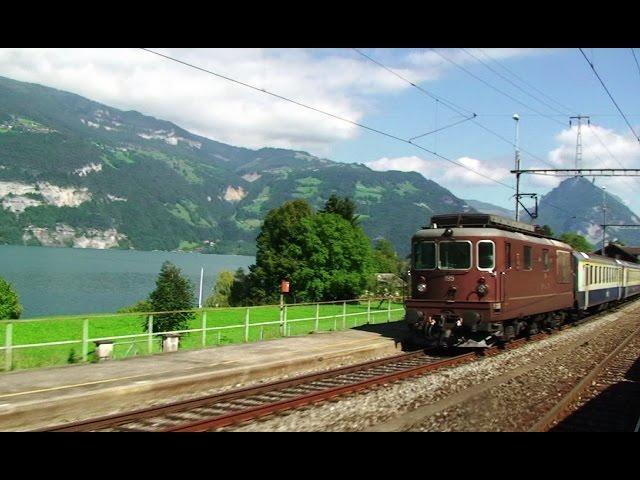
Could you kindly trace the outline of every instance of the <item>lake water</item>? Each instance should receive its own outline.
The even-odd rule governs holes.
[[[255,262],[255,257],[230,255],[209,255],[194,253],[162,252],[158,251],[106,250],[0,245],[0,276],[9,282],[18,293],[24,310],[21,318],[55,315],[113,312],[147,297],[155,288],[155,282],[163,262],[167,260],[177,265],[193,284],[197,302],[201,267],[204,267],[203,302],[210,293],[218,273],[223,270],[235,271],[239,267],[246,268]]]

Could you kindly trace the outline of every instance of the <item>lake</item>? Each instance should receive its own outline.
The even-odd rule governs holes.
[[[245,256],[153,251],[107,250],[0,245],[0,276],[9,282],[18,293],[24,310],[21,318],[56,315],[112,312],[146,298],[155,288],[155,282],[163,262],[167,260],[177,265],[193,284],[197,302],[201,267],[204,267],[203,300],[210,294],[218,273],[223,270],[235,271],[239,267],[246,268],[255,262],[255,257]]]

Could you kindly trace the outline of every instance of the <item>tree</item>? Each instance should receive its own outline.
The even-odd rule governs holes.
[[[175,312],[181,310],[188,310],[194,308],[194,299],[193,286],[189,280],[182,276],[180,269],[169,261],[163,263],[156,282],[156,289],[150,294],[149,299],[153,312],[173,312],[154,316],[154,320],[153,331],[170,331],[187,329],[189,322],[193,317],[193,312]],[[145,329],[147,328],[146,322],[143,324]]]
[[[243,268],[238,268],[235,273],[229,296],[229,304],[232,306],[246,306],[251,304],[251,290],[250,277],[245,272]]]
[[[301,301],[339,300],[355,298],[361,294],[366,287],[373,273],[373,264],[370,242],[361,227],[355,227],[339,215],[323,213],[302,220],[306,233],[300,240],[303,261],[301,268],[291,274],[292,287]]]
[[[0,277],[0,319],[18,319],[22,313],[22,307],[19,301],[19,297],[10,284]]]
[[[230,271],[221,271],[218,276],[211,295],[205,300],[204,305],[206,307],[230,306],[230,299],[231,291],[234,281],[234,273]]]
[[[268,213],[257,240],[256,264],[251,266],[246,285],[248,296],[253,303],[275,303],[279,297],[279,287],[281,280],[287,279],[291,282],[292,294],[297,301],[311,301],[355,298],[363,291],[373,270],[371,246],[361,227],[355,226],[339,214],[322,212],[314,213],[307,200],[298,199],[284,204]],[[237,292],[244,287],[236,280],[233,290]],[[234,293],[234,303],[237,298]]]
[[[559,240],[570,245],[570,246],[576,250],[584,252],[589,252],[593,251],[594,247],[587,241],[585,237],[576,233],[569,232],[561,235]]]
[[[333,213],[338,215],[345,219],[354,227],[359,224],[359,215],[355,215],[358,206],[348,197],[340,198],[334,192],[327,201],[324,208],[320,213]]]

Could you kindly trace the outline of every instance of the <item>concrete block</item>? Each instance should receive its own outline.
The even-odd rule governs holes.
[[[179,335],[175,334],[168,334],[163,336],[163,352],[174,352],[178,351],[179,341]]]
[[[106,340],[108,341],[95,341],[97,354],[100,361],[104,361],[109,360],[113,357],[113,341]]]

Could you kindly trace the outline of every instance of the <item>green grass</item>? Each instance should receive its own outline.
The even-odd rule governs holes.
[[[363,184],[358,181],[356,185],[356,190],[354,196],[356,200],[367,201],[380,202],[383,195],[385,191],[385,188],[381,186],[367,186]]]
[[[19,348],[12,351],[12,369],[22,369],[67,364],[73,352],[78,362],[82,359],[82,337],[84,318],[88,319],[88,335],[89,339],[140,334],[146,334],[147,314],[106,314],[95,316],[58,317],[32,320],[17,320],[12,322],[12,346],[61,341],[71,341],[75,343],[57,346]],[[181,338],[181,349],[191,349],[244,342],[247,308],[219,308],[196,311],[188,329],[201,329],[203,325],[203,316],[206,315],[206,326],[213,329],[206,332],[204,339],[202,332],[189,332]],[[402,318],[403,310],[388,313],[389,304],[385,301],[378,310],[379,301],[372,301],[369,313],[366,302],[353,301],[347,304],[343,317],[343,304],[319,304],[317,331],[330,331],[350,328],[368,323],[381,323]],[[282,337],[281,325],[255,325],[261,323],[279,321],[280,311],[278,306],[249,307],[249,342]],[[316,305],[286,305],[287,336],[313,333],[316,328]],[[148,335],[142,337],[114,339],[114,358],[122,358],[161,352],[161,336],[153,335],[151,352],[148,346]],[[5,346],[8,321],[1,321],[0,326],[0,345]],[[93,342],[88,343],[89,362],[95,355]],[[0,351],[0,368],[4,368],[6,351]],[[402,309],[402,303],[391,303],[391,309]],[[217,327],[234,327],[224,329]]]

